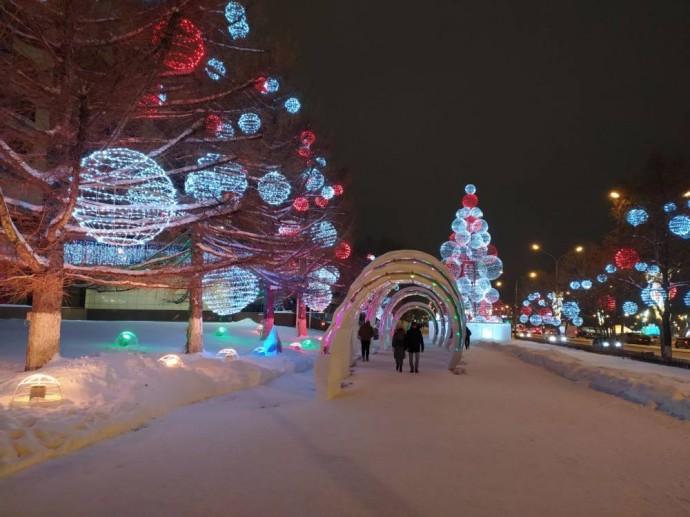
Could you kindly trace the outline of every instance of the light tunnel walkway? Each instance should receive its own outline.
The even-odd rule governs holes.
[[[385,254],[368,265],[352,285],[343,303],[336,309],[332,323],[323,340],[323,353],[318,359],[314,368],[318,398],[330,399],[340,392],[344,379],[350,374],[350,367],[359,350],[358,323],[362,316],[378,326],[379,334],[378,346],[381,351],[390,345],[391,337],[397,323],[408,311],[415,309],[423,310],[430,314],[430,323],[434,338],[427,343],[427,347],[438,347],[446,351],[448,369],[453,370],[460,360],[466,323],[460,295],[453,277],[443,264],[435,257],[419,251],[403,250]]]

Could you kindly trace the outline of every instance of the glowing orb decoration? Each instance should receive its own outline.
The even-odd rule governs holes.
[[[635,303],[631,301],[625,301],[622,306],[623,313],[625,316],[629,316],[634,315],[638,312],[638,305]]]
[[[176,27],[172,28],[170,33],[169,20],[162,20],[155,26],[152,42],[157,46],[169,37],[170,41],[167,45],[167,50],[164,58],[164,62],[167,67],[177,72],[186,73],[192,72],[204,57],[205,51],[203,39],[201,32],[190,20],[182,17]]]
[[[663,208],[664,212],[668,213],[672,213],[678,209],[677,205],[673,202],[669,202],[665,204],[664,204]]]
[[[308,131],[303,131],[300,135],[300,140],[304,146],[309,147],[315,143],[316,139],[316,134],[311,131],[306,130]]]
[[[597,307],[602,310],[611,312],[615,311],[616,307],[616,302],[613,297],[609,295],[605,295],[597,300]]]
[[[648,267],[648,264],[645,262],[639,262],[635,264],[635,270],[642,272],[646,271]]]
[[[339,270],[333,266],[325,266],[314,271],[309,274],[309,277],[316,281],[324,284],[331,285],[335,284],[338,280],[340,276]]]
[[[572,320],[572,324],[575,326],[582,326],[584,322],[582,317],[578,316],[575,316]]]
[[[580,282],[578,281],[571,281],[569,285],[571,289],[576,290],[580,288],[581,286]]]
[[[206,117],[205,126],[207,130],[211,132],[216,133],[221,130],[222,124],[222,120],[219,116],[214,114],[211,114]]]
[[[325,208],[329,203],[328,199],[322,196],[317,196],[315,199],[315,204],[321,208]]]
[[[633,208],[627,212],[626,216],[626,220],[631,226],[636,227],[648,222],[649,216],[646,210],[639,208]]]
[[[219,337],[224,337],[229,335],[229,331],[228,330],[226,327],[221,326],[216,329],[215,335]]]
[[[344,260],[349,258],[351,254],[352,250],[351,246],[347,242],[342,242],[338,244],[335,250],[335,256],[339,259]]]
[[[240,117],[238,121],[238,126],[243,133],[249,135],[254,135],[260,130],[262,122],[258,114],[249,112],[250,113],[243,113]]]
[[[617,270],[616,266],[615,266],[612,264],[607,264],[605,267],[605,271],[610,274],[612,274],[616,272]]]
[[[262,77],[257,80],[255,87],[259,93],[264,94],[269,94],[278,92],[280,88],[280,83],[277,79],[273,78],[268,78]]]
[[[334,184],[333,187],[334,192],[336,196],[340,196],[344,193],[344,189],[342,185],[338,184]]]
[[[690,307],[690,290],[684,297],[684,304],[689,307]]]
[[[475,185],[471,184],[469,184],[465,186],[465,190],[464,188],[466,194],[474,194],[476,193],[476,189]]]
[[[477,207],[475,207],[470,209],[470,216],[474,217],[475,218],[479,218],[483,217],[483,213],[481,209]]]
[[[326,248],[334,246],[337,240],[337,231],[333,224],[327,221],[323,221],[311,227],[310,231],[312,240],[314,242],[321,248]]]
[[[462,218],[456,218],[451,225],[451,229],[455,232],[462,232],[467,230],[467,222]]]
[[[292,97],[292,98],[287,99],[284,104],[285,109],[291,114],[295,114],[299,112],[301,108],[301,104],[299,100],[296,98]]]
[[[307,306],[314,311],[319,312],[325,311],[332,301],[332,295],[331,288],[327,285],[320,282],[309,282],[308,290],[304,295],[304,301]]]
[[[670,231],[674,234],[684,239],[690,239],[690,217],[683,215],[678,215],[671,218],[668,225]]]
[[[498,257],[491,255],[487,255],[481,259],[478,265],[478,272],[480,276],[490,280],[495,280],[499,278],[503,272],[503,263]]]
[[[133,345],[135,346],[139,344],[137,336],[133,332],[127,331],[123,331],[117,336],[116,340],[116,344],[119,346],[124,347],[128,346]]]
[[[174,354],[168,354],[158,359],[158,363],[159,362],[167,367],[172,368],[178,368],[183,366],[183,362],[179,356]]]
[[[659,266],[654,264],[655,265],[649,265],[647,269],[648,274],[653,276],[660,275],[661,273]]]
[[[216,355],[216,359],[217,358],[230,362],[239,359],[240,357],[238,353],[235,349],[231,348],[221,349]]]
[[[294,237],[300,234],[300,225],[295,222],[286,222],[278,228],[278,235],[289,237]]]
[[[309,201],[307,198],[303,197],[298,197],[294,200],[293,204],[293,208],[298,211],[301,212],[307,211],[309,208]]]
[[[532,308],[529,306],[525,306],[523,305],[520,309],[520,313],[527,316],[531,315],[532,311]]]
[[[571,320],[580,314],[580,310],[579,305],[573,301],[569,301],[564,303],[561,309],[562,314],[567,318]]]
[[[258,185],[258,191],[260,196],[267,204],[275,206],[284,203],[290,195],[291,187],[285,176],[276,171],[268,173],[259,180]]]
[[[462,198],[462,203],[463,207],[472,209],[471,208],[475,207],[478,203],[478,197],[472,194],[467,194]]]
[[[592,281],[588,280],[583,280],[581,283],[581,287],[586,290],[589,290],[593,285]]]
[[[639,256],[636,250],[629,248],[622,248],[618,250],[615,256],[615,263],[618,268],[623,270],[626,269],[632,269],[640,260]]]
[[[325,158],[321,157],[317,157],[316,160],[315,160],[318,165],[322,167],[326,167],[327,166],[327,162]]]
[[[233,40],[246,38],[249,32],[249,27],[244,6],[237,2],[230,2],[226,5],[225,12],[225,17],[228,22],[228,32]]]
[[[543,325],[542,324],[542,317],[536,314],[532,314],[534,315],[530,316],[529,321],[532,325],[537,326]]]
[[[526,315],[522,315],[519,317],[519,321],[524,324],[525,324],[529,321],[529,317]]]
[[[81,227],[87,230],[87,234],[102,243],[120,246],[130,246],[145,243],[158,235],[168,226],[176,204],[176,192],[171,180],[156,162],[139,152],[124,148],[115,148],[103,151],[97,151],[84,158],[81,163],[81,182],[79,188],[79,194],[73,215]]]
[[[227,193],[232,193],[242,197],[248,186],[246,171],[241,165],[231,162],[227,162],[220,165],[212,166],[207,169],[190,173],[185,182],[185,192],[198,200],[208,201],[213,200],[222,200]],[[209,153],[203,157],[199,158],[197,162],[199,166],[207,166],[218,162],[224,158],[220,154]]]
[[[323,187],[325,182],[325,179],[322,173],[316,168],[312,168],[307,170],[301,174],[301,178],[304,183],[305,189],[310,192],[314,192],[317,191]]]
[[[225,66],[223,62],[216,58],[212,58],[208,60],[206,65],[205,70],[207,74],[212,80],[217,81],[221,79],[226,77],[226,70]]]
[[[21,404],[36,403],[50,403],[59,402],[63,400],[60,384],[55,377],[40,373],[30,375],[19,382],[15,389],[10,403],[13,404],[17,403]]]
[[[259,293],[259,281],[257,276],[252,272],[237,266],[233,266],[229,268],[212,271],[205,274],[202,280],[203,293],[202,297],[204,302],[210,310],[220,315],[229,315],[239,312],[256,299]]]
[[[322,188],[321,192],[321,196],[327,200],[331,200],[335,196],[335,192],[333,187],[331,186],[326,186]]]
[[[222,121],[220,125],[215,129],[216,137],[217,139],[226,141],[232,139],[235,135],[235,131],[231,121]]]
[[[490,288],[486,293],[485,292],[484,299],[491,304],[495,303],[499,300],[500,296],[499,292],[494,288]]]

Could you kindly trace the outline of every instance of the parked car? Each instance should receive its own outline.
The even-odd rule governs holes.
[[[577,331],[576,337],[581,338],[594,338],[597,336],[597,332],[592,328],[582,328]]]
[[[674,343],[675,348],[690,348],[690,337],[677,337],[675,341],[675,345]]]
[[[653,342],[650,336],[638,333],[628,332],[623,335],[623,342],[630,344],[653,345]]]
[[[602,336],[595,336],[592,341],[592,346],[598,348],[611,349],[615,348],[618,349],[622,348],[623,344],[621,340],[616,337]]]

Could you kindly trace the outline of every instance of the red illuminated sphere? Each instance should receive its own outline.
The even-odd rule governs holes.
[[[598,299],[597,304],[599,309],[611,312],[615,311],[616,305],[615,299],[609,295],[605,295],[604,297]]]
[[[312,152],[310,148],[305,146],[303,146],[299,148],[298,153],[301,157],[306,157],[304,158],[311,156]]]
[[[473,208],[477,206],[478,202],[478,198],[476,195],[472,194],[467,194],[462,198],[462,203],[463,207],[468,208]]]
[[[206,117],[205,125],[207,130],[215,133],[220,130],[222,126],[222,120],[218,115],[212,114]]]
[[[547,307],[543,307],[538,310],[540,316],[544,319],[549,319],[553,317],[553,310]]]
[[[336,257],[342,260],[349,258],[352,250],[349,244],[345,242],[341,242],[336,246],[335,253]]]
[[[489,244],[487,248],[487,255],[497,256],[498,254],[497,249],[493,244]]]
[[[529,306],[522,306],[520,310],[521,314],[523,315],[530,316],[532,313],[532,308]]]
[[[314,133],[310,131],[303,131],[300,136],[300,139],[304,146],[309,147],[314,144],[315,140],[316,142],[316,137]]]
[[[267,78],[263,76],[260,76],[256,81],[254,85],[254,88],[260,93],[264,94],[268,92],[267,83]]]
[[[177,26],[172,29],[171,36],[172,40],[166,48],[164,62],[167,67],[178,72],[188,73],[193,71],[203,58],[205,53],[204,43],[201,32],[190,20],[182,17]],[[158,45],[162,43],[167,34],[169,27],[169,20],[161,20],[155,27],[152,41],[154,45]]]
[[[325,197],[321,196],[317,196],[315,199],[315,203],[320,207],[323,208],[327,206],[329,202]]]
[[[344,190],[341,184],[336,184],[334,185],[333,186],[334,194],[337,196],[339,196],[343,194]]]
[[[293,206],[297,211],[302,212],[307,211],[309,208],[309,201],[307,198],[303,197],[298,197],[293,201]]]
[[[615,256],[615,260],[616,266],[620,269],[630,269],[634,268],[635,264],[639,262],[639,256],[635,249],[628,248],[623,248],[617,251]]]

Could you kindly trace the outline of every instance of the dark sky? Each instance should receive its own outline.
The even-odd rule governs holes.
[[[689,0],[474,0],[435,0],[411,2],[383,0],[270,0],[270,26],[295,48],[298,57],[288,84],[300,92],[304,107],[327,131],[331,162],[350,168],[354,177],[347,194],[355,197],[357,237],[385,237],[438,256],[439,247],[451,232],[450,225],[467,183],[474,183],[494,242],[504,262],[508,280],[532,267],[552,268],[547,256],[531,256],[527,246],[535,239],[556,255],[583,241],[599,242],[609,227],[607,193],[618,181],[640,170],[653,151],[690,157],[690,4]]]

